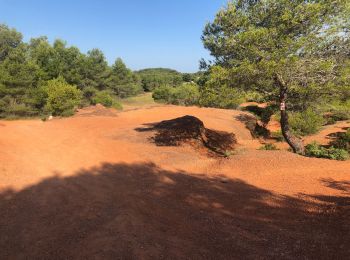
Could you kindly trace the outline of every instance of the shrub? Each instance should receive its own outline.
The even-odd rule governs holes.
[[[89,101],[91,102],[92,98],[96,95],[97,91],[98,93],[97,89],[91,86],[86,86],[88,87],[83,88],[83,97]]]
[[[171,99],[171,103],[173,104],[186,105],[184,106],[198,104],[199,95],[199,91],[198,86],[194,83],[183,83],[178,87],[174,88],[174,90],[170,93]]]
[[[340,133],[337,135],[337,139],[332,142],[332,145],[337,148],[347,150],[349,153],[350,151],[350,127],[346,132],[342,133]]]
[[[199,90],[198,86],[194,83],[184,83],[177,87],[163,86],[156,88],[153,92],[152,96],[156,101],[160,101],[172,104],[181,105],[193,105],[198,104],[199,94]]]
[[[122,110],[123,108],[122,104],[118,101],[114,99],[112,106],[112,108],[114,108],[118,110]]]
[[[101,104],[106,107],[112,107],[118,109],[122,109],[122,106],[116,98],[112,95],[111,95],[109,91],[98,91],[92,99],[92,104],[96,105],[97,103]]]
[[[35,108],[34,108],[29,105],[24,103],[23,100],[18,100],[8,95],[0,99],[0,118],[4,118],[13,119],[21,117],[33,116],[39,113],[38,112]]]
[[[170,103],[173,91],[174,91],[174,88],[166,85],[165,85],[155,88],[152,94],[152,96],[155,101],[159,101],[167,103]]]
[[[70,85],[65,82],[63,78],[59,78],[52,80],[48,81],[46,87],[45,85],[44,90],[47,95],[45,110],[55,115],[59,115],[66,116],[73,114],[76,107],[80,104],[81,98],[81,92],[76,86]]]
[[[330,104],[330,108],[329,110],[331,113],[330,117],[335,121],[345,120],[350,119],[350,100],[343,102],[338,101]]]
[[[306,156],[320,158],[325,158],[335,160],[346,160],[349,158],[349,154],[346,150],[333,147],[327,148],[324,147],[320,145],[316,142],[312,142],[314,143],[308,144],[305,148],[305,152]]]
[[[270,143],[266,143],[268,144],[265,144],[258,149],[260,150],[278,150],[278,149],[275,144]]]
[[[301,112],[295,112],[290,114],[289,119],[290,126],[292,130],[295,134],[303,136],[313,134],[318,132],[323,124],[324,124],[324,120],[323,116],[315,112],[311,109],[310,108],[305,111]]]
[[[97,103],[101,104],[106,107],[111,107],[113,104],[113,98],[108,91],[98,91],[100,92],[96,92],[95,96],[93,96],[91,100],[92,100],[92,104],[96,105]]]

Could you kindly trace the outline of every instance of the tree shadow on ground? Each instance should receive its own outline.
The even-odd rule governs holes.
[[[349,193],[350,195],[350,181],[337,181],[331,178],[324,178],[320,180],[324,185],[330,188],[338,190]]]
[[[345,259],[349,253],[349,240],[345,236],[349,230],[349,218],[344,218],[340,207],[332,211],[328,210],[333,201],[323,205],[311,200],[281,196],[248,184],[240,180],[220,177],[212,178],[180,171],[174,172],[162,169],[151,163],[129,164],[106,164],[97,167],[81,170],[73,176],[67,177],[54,176],[17,192],[10,190],[0,192],[0,259],[258,259]],[[318,200],[325,202],[328,198],[319,197]]]
[[[260,124],[259,123],[256,117],[252,115],[242,113],[236,116],[235,115],[235,119],[243,123],[244,123],[245,127],[250,131],[251,135],[253,138],[257,138],[261,137],[266,139],[271,137],[271,134],[269,130],[264,126]]]

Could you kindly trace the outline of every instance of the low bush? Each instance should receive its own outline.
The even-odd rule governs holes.
[[[349,154],[346,150],[333,147],[333,146],[329,148],[326,148],[320,145],[316,142],[312,142],[314,143],[308,144],[305,148],[305,152],[306,156],[320,158],[325,158],[335,160],[345,160],[349,159]]]
[[[258,149],[260,150],[278,150],[278,149],[275,144],[270,143],[266,143],[268,144],[265,144]]]
[[[99,104],[101,104],[106,107],[112,107],[118,109],[122,109],[122,106],[118,100],[108,91],[104,91],[106,90],[102,91],[98,91],[91,99],[91,103],[94,105]]]
[[[335,121],[347,120],[350,119],[350,100],[349,100],[345,102],[336,101],[338,102],[332,102],[329,106],[330,118],[332,118],[334,122]]]
[[[198,86],[194,83],[184,83],[179,86],[175,88],[174,89],[171,93],[171,102],[172,104],[185,105],[185,106],[198,104],[199,94],[199,90]]]
[[[194,83],[184,83],[177,87],[163,86],[158,87],[154,90],[152,96],[153,97],[155,101],[162,102],[179,105],[186,105],[184,106],[198,104],[199,95],[199,91],[198,86]]]
[[[301,112],[296,112],[290,113],[289,118],[289,123],[292,130],[296,135],[304,136],[313,134],[317,133],[325,122],[323,116],[320,114],[315,112],[311,109],[310,108],[305,111]]]
[[[96,92],[94,96],[91,98],[92,102],[93,105],[100,104],[101,104],[106,107],[112,107],[113,103],[113,98],[111,94],[107,91],[98,91],[100,92]]]
[[[152,94],[152,97],[155,101],[160,102],[170,103],[173,91],[174,91],[174,88],[169,86],[164,85],[162,86],[155,88]]]
[[[47,97],[46,101],[45,110],[50,113],[54,115],[65,116],[69,116],[73,114],[76,107],[80,104],[82,96],[80,90],[76,86],[70,85],[65,82],[63,78],[59,78],[52,80],[48,81],[46,86],[43,87],[43,89],[46,93]]]

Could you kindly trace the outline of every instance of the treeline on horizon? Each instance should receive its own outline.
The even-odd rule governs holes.
[[[58,39],[51,44],[45,36],[30,39],[27,43],[23,41],[22,34],[15,29],[11,28],[4,24],[0,24],[0,118],[11,118],[52,115],[67,116],[72,115],[76,108],[99,103],[109,107],[121,108],[119,99],[137,95],[145,91],[151,91],[163,85],[179,86],[184,82],[193,80],[194,74],[183,74],[174,70],[161,68],[151,69],[146,69],[134,72],[128,68],[120,58],[116,59],[113,65],[109,66],[102,51],[98,49],[93,49],[84,54],[75,46],[67,46],[65,41]]]

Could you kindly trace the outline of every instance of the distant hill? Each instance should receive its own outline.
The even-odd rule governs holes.
[[[173,69],[165,68],[145,68],[147,69],[138,70],[140,71],[135,71],[136,73],[143,74],[150,74],[155,73],[155,74],[159,73],[172,74],[183,74]]]
[[[165,68],[146,68],[148,69],[143,69],[135,72],[141,79],[143,87],[145,91],[151,91],[159,86],[166,85],[175,87],[179,85],[184,82],[195,81],[199,76],[201,72],[193,73],[182,73],[177,71],[173,69]]]
[[[137,71],[134,73],[138,74],[141,79],[143,89],[146,91],[151,91],[156,88],[162,85],[165,85],[176,86],[182,83],[183,82],[183,78],[182,73],[179,72],[175,70],[166,68],[147,68],[149,69],[145,69]]]

